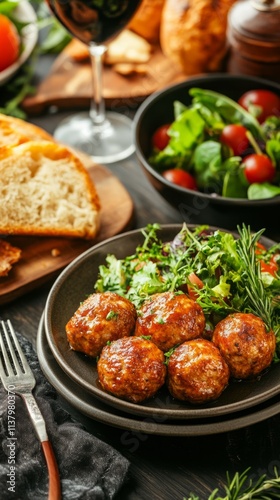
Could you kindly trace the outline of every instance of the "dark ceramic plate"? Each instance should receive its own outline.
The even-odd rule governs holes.
[[[44,326],[43,316],[38,329],[37,342],[37,353],[41,368],[46,378],[63,398],[72,406],[83,414],[92,419],[117,428],[123,429],[127,432],[141,433],[165,436],[200,436],[223,433],[243,428],[260,422],[278,414],[280,411],[280,397],[276,396],[265,403],[256,406],[251,410],[245,410],[234,414],[234,419],[229,416],[208,418],[207,420],[203,419],[173,421],[162,417],[159,418],[155,415],[151,417],[137,417],[126,413],[107,405],[90,394],[79,385],[74,382],[60,367],[54,358],[47,342]]]
[[[155,397],[141,404],[130,403],[117,398],[103,391],[99,384],[95,361],[70,349],[67,340],[65,332],[65,325],[84,299],[93,292],[99,265],[104,264],[107,254],[115,254],[119,259],[134,253],[136,246],[143,242],[143,236],[141,230],[134,230],[110,239],[95,246],[84,253],[72,262],[61,274],[53,286],[47,299],[45,317],[45,330],[48,343],[55,359],[68,376],[90,394],[107,404],[131,414],[168,419],[192,419],[216,417],[247,409],[279,394],[280,390],[280,364],[275,364],[260,380],[254,381],[232,382],[223,393],[217,401],[200,406],[195,406],[173,399],[165,388],[161,389]],[[160,234],[162,241],[170,241],[180,230],[182,225],[163,225]],[[264,243],[269,247],[273,244],[272,240],[264,239]]]

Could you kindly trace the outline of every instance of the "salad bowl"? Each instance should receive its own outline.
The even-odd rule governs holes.
[[[233,196],[223,196],[219,193],[206,190],[192,189],[178,185],[164,177],[161,170],[151,163],[152,145],[152,138],[155,132],[163,125],[172,123],[174,119],[174,105],[175,101],[187,106],[191,105],[192,101],[189,91],[193,88],[216,92],[230,98],[236,102],[246,92],[257,89],[268,90],[274,93],[280,97],[280,85],[260,78],[238,75],[220,74],[216,74],[194,77],[153,94],[142,103],[135,116],[134,127],[134,136],[137,158],[148,179],[161,196],[169,203],[178,210],[182,221],[193,224],[205,223],[230,229],[234,229],[243,222],[249,225],[254,231],[265,227],[267,236],[278,239],[280,235],[277,213],[280,208],[280,195],[259,199],[249,199],[245,197]]]

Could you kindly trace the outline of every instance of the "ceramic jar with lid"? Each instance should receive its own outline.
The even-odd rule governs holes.
[[[230,10],[228,17],[227,40],[229,50],[227,60],[227,72],[234,74],[245,74],[257,76],[280,82],[280,0],[238,0]]]

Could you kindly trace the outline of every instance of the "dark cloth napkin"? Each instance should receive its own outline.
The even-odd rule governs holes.
[[[129,462],[117,451],[88,432],[78,423],[73,420],[69,414],[58,403],[56,390],[48,383],[40,368],[37,356],[30,342],[18,335],[21,345],[36,379],[37,384],[33,392],[42,413],[46,421],[47,431],[57,459],[61,479],[63,500],[112,500],[124,481],[129,467]],[[24,402],[20,397],[16,396],[14,413],[8,417],[8,401],[7,394],[1,383],[0,388],[0,499],[5,500],[44,500],[48,498],[48,473],[41,447],[29,418]],[[16,440],[9,440],[8,423],[11,427],[11,416],[15,417]],[[9,476],[15,452],[15,477]],[[15,493],[8,488],[14,484],[7,482],[11,479],[15,479]],[[9,407],[13,409],[11,398],[9,398]]]

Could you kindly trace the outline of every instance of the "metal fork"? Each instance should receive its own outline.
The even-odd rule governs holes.
[[[2,353],[2,361],[0,355],[0,376],[4,387],[8,393],[15,393],[21,396],[25,403],[38,438],[41,443],[47,466],[49,475],[49,491],[48,500],[57,500],[61,499],[61,490],[58,467],[52,447],[47,434],[45,422],[40,410],[34,397],[32,391],[35,386],[36,382],[35,378],[29,366],[25,356],[20,346],[11,322],[8,319],[7,323],[1,320],[2,333],[0,329],[0,346]]]

